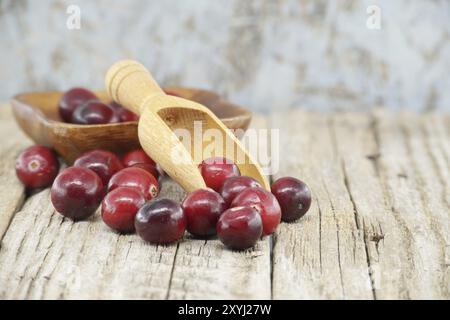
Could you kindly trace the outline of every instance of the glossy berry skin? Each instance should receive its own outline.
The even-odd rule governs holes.
[[[108,193],[115,189],[119,187],[128,187],[135,188],[141,192],[144,196],[146,200],[150,200],[157,196],[159,192],[159,185],[157,180],[148,172],[140,168],[133,167],[129,167],[121,170],[112,176],[109,182],[108,187]]]
[[[87,102],[76,108],[72,115],[71,122],[75,124],[82,124],[86,125],[93,124],[102,124],[117,123],[119,122],[119,118],[115,111],[109,106],[99,101],[92,100]]]
[[[223,199],[218,193],[210,189],[200,189],[188,194],[181,205],[186,216],[188,232],[196,236],[203,237],[211,236],[216,234],[216,225],[220,216],[225,210],[227,208]]]
[[[109,104],[114,110],[116,113],[118,117],[120,122],[138,121],[139,120],[139,116],[131,111],[125,108],[121,105],[115,102],[113,102]]]
[[[199,169],[204,180],[206,185],[211,188],[217,192],[219,192],[223,184],[227,179],[231,177],[240,176],[240,172],[238,167],[231,160],[221,157],[215,157],[204,160],[199,166]]]
[[[111,228],[121,233],[129,233],[134,232],[135,228],[134,224],[136,215],[139,209],[144,205],[146,201],[142,193],[136,189],[127,187],[119,187],[106,195],[102,202],[101,212],[103,221]]]
[[[168,199],[160,199],[148,202],[138,211],[135,220],[135,228],[138,235],[146,241],[155,244],[169,244],[178,241],[184,234],[186,227],[186,218],[180,205],[175,201]]]
[[[97,96],[92,92],[86,89],[82,88],[74,88],[65,92],[60,99],[58,107],[61,118],[66,122],[71,122],[72,116],[75,110],[80,106],[88,101],[93,100],[98,100]]]
[[[262,219],[263,227],[263,235],[268,235],[274,232],[276,228],[279,224],[281,219],[281,209],[277,200],[273,194],[262,188],[255,187],[253,188],[248,188],[242,191],[232,202],[231,207],[246,206],[250,206],[255,208],[260,214]]]
[[[271,187],[272,192],[279,202],[282,212],[282,220],[286,222],[292,222],[302,217],[309,210],[311,203],[311,193],[309,188],[304,182],[292,177],[283,177],[274,182]]]
[[[50,149],[44,146],[36,145],[27,148],[20,154],[16,161],[15,166],[17,176],[22,183],[28,188],[43,188],[51,185],[58,173],[59,167],[59,163],[55,153]]]
[[[258,187],[262,188],[262,186],[259,182],[252,178],[247,176],[239,176],[237,177],[232,177],[225,180],[220,192],[228,207],[230,206],[235,197],[245,189],[252,187]]]
[[[223,244],[232,249],[238,250],[242,250],[250,248],[254,246],[262,235],[263,227],[261,217],[257,210],[248,206],[243,207],[236,207],[226,210],[221,216],[217,224],[217,233],[219,238]]]
[[[125,167],[129,167],[134,165],[138,163],[145,163],[150,164],[156,166],[156,165],[155,161],[148,156],[143,149],[138,149],[130,151],[123,155],[122,160],[122,162]]]
[[[56,178],[51,189],[51,201],[56,211],[64,216],[74,220],[79,220],[84,219],[94,214],[100,203],[104,195],[104,187],[101,180],[96,173],[89,169],[81,167],[71,167],[62,171]]]
[[[151,174],[160,182],[164,175],[164,173],[161,168],[157,165],[156,166],[148,163],[138,163],[134,164],[130,167],[135,167],[143,169],[147,171]]]
[[[104,186],[107,186],[110,179],[116,172],[120,171],[123,167],[122,163],[118,157],[113,153],[108,151],[102,150],[94,150],[85,153],[75,160],[74,166],[83,167],[90,169],[96,173],[102,180]]]

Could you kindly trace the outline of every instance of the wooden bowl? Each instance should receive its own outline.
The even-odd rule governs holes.
[[[88,125],[81,125],[62,122],[58,112],[58,102],[63,92],[30,92],[16,95],[12,100],[13,113],[16,121],[24,132],[37,144],[45,145],[53,148],[70,164],[82,153],[95,149],[103,149],[112,151],[119,154],[140,147],[137,132],[137,122],[126,122],[114,124]],[[233,104],[223,99],[216,93],[206,90],[178,87],[163,88],[167,92],[203,104],[213,111],[229,129],[239,129],[242,134],[248,127],[251,120],[251,112],[239,106]],[[97,91],[97,95],[103,102],[111,102],[105,91]]]

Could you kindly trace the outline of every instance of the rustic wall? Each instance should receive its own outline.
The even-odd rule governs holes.
[[[236,102],[261,110],[299,106],[320,109],[363,109],[379,103],[392,108],[431,109],[450,109],[450,1],[409,1],[405,0],[341,1],[314,0],[291,1],[252,1],[234,0],[212,1],[205,0],[137,1],[102,0],[98,1],[0,0],[0,100],[6,99],[18,91],[56,88],[65,89],[75,85],[102,88],[105,69],[116,60],[125,57],[139,59],[151,69],[159,81],[165,84],[179,84],[212,88],[228,95]],[[366,27],[367,7],[373,3],[381,8],[381,30],[372,30]],[[81,30],[68,30],[66,8],[70,4],[77,4],[81,10]]]

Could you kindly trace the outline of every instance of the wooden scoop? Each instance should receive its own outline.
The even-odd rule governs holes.
[[[108,71],[105,79],[106,89],[112,99],[136,113],[141,115],[138,126],[138,135],[141,146],[152,159],[159,163],[166,173],[181,185],[188,193],[205,187],[205,183],[198,169],[198,165],[203,159],[204,155],[208,158],[212,156],[223,156],[235,162],[238,166],[242,175],[251,176],[260,182],[267,189],[271,188],[260,167],[251,157],[231,131],[206,107],[198,103],[178,97],[166,95],[145,67],[136,61],[124,60],[116,63]],[[214,144],[215,148],[211,150],[211,140],[202,138],[209,128],[212,137],[217,137],[218,132],[223,140],[223,144]],[[189,134],[190,139],[186,138],[185,134]],[[179,139],[183,136],[183,142]],[[204,151],[211,151],[211,154]]]

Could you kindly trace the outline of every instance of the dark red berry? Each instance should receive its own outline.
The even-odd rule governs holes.
[[[217,225],[217,233],[219,238],[223,244],[232,249],[241,250],[253,247],[261,236],[263,229],[263,225],[261,217],[257,210],[251,207],[235,207],[227,210],[220,216]]]
[[[64,93],[60,99],[58,107],[61,118],[66,122],[71,122],[72,116],[76,108],[77,108],[88,101],[93,100],[98,100],[97,96],[92,92],[86,89],[82,88],[73,88]]]
[[[42,188],[50,186],[54,180],[59,170],[59,163],[55,153],[50,149],[44,146],[36,145],[27,148],[20,154],[16,161],[15,167],[17,176],[24,185],[29,188]]]
[[[248,206],[254,207],[260,214],[262,219],[263,227],[263,235],[268,235],[274,232],[276,228],[280,222],[281,218],[281,209],[279,205],[277,200],[274,195],[262,188],[256,188],[248,188],[244,190],[238,195],[235,198],[232,202],[231,207]]]
[[[125,108],[121,105],[115,102],[111,102],[110,105],[115,111],[121,123],[122,122],[137,121],[139,120],[139,116],[131,111]]]
[[[219,193],[222,186],[226,179],[236,176],[240,176],[240,172],[238,167],[230,160],[226,158],[222,157],[215,157],[204,160],[199,166],[200,171],[202,175],[206,185]]]
[[[83,104],[76,109],[73,113],[71,120],[72,123],[79,124],[102,124],[115,123],[119,122],[118,116],[114,110],[109,106],[99,101],[92,100]]]
[[[101,212],[103,221],[111,228],[122,233],[129,233],[135,231],[134,221],[135,223],[135,217],[139,209],[144,205],[146,201],[142,193],[134,188],[124,187],[120,187],[107,194],[102,203]]]
[[[165,94],[177,97],[181,97],[179,94],[171,90],[165,89],[164,90]]]
[[[133,167],[129,167],[121,170],[112,176],[109,182],[108,187],[108,192],[109,192],[119,187],[128,187],[135,188],[141,192],[147,200],[150,200],[157,196],[159,192],[159,185],[157,180],[148,172],[140,168]]]
[[[230,206],[234,198],[246,188],[254,187],[258,187],[262,188],[262,186],[259,182],[252,178],[247,176],[239,176],[237,177],[232,177],[225,180],[220,192],[228,207]]]
[[[160,179],[164,176],[164,172],[157,164],[156,166],[148,163],[138,163],[134,164],[130,167],[135,167],[143,169],[147,171],[151,174],[160,182]]]
[[[104,195],[104,187],[100,178],[95,172],[89,169],[81,167],[71,167],[62,171],[56,178],[51,189],[51,200],[56,211],[66,217],[76,220],[84,219],[92,215],[98,207]]]
[[[160,199],[148,202],[138,211],[135,220],[135,228],[138,235],[146,241],[156,244],[168,244],[178,241],[184,234],[186,226],[186,218],[180,205],[175,201],[168,199]]]
[[[129,167],[134,165],[138,163],[144,163],[151,164],[155,166],[157,166],[156,165],[155,161],[148,156],[143,149],[137,149],[127,152],[122,158],[122,162],[125,167]]]
[[[108,151],[102,150],[94,150],[85,153],[78,158],[74,161],[74,166],[84,167],[93,170],[102,180],[104,186],[107,186],[110,179],[116,172],[120,171],[123,167],[122,163],[118,157],[113,153]]]
[[[309,210],[311,203],[311,193],[309,188],[304,182],[292,177],[284,177],[275,181],[272,185],[271,189],[278,201],[280,205],[282,213],[282,220],[286,222],[290,222],[300,218]]]
[[[192,234],[198,236],[210,236],[216,234],[216,225],[220,216],[226,208],[225,202],[221,196],[216,192],[210,189],[199,189],[189,194],[183,201],[182,205],[187,221],[187,230]]]

